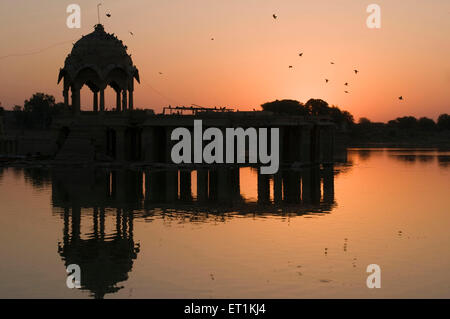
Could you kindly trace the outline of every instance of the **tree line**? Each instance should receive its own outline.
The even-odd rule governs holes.
[[[446,114],[441,114],[436,122],[432,119],[426,117],[422,117],[418,119],[412,116],[399,117],[395,119],[391,120],[386,123],[374,122],[365,117],[359,119],[358,123],[356,123],[352,114],[345,110],[341,110],[338,106],[330,105],[325,101],[320,99],[310,99],[304,104],[296,100],[284,99],[286,100],[277,100],[265,103],[261,105],[263,110],[272,112],[276,114],[311,116],[315,116],[319,115],[328,116],[341,127],[353,132],[369,131],[376,129],[386,129],[412,131],[429,131],[427,132],[437,131],[450,130],[450,115]]]

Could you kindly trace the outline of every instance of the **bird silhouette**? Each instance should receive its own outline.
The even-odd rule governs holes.
[[[164,73],[160,72],[158,73],[161,75]]]
[[[403,96],[401,96],[397,99],[402,100],[403,100]]]
[[[273,18],[276,19],[277,19],[277,15],[275,14],[273,14]]]
[[[348,86],[348,82],[347,82],[343,85]]]
[[[112,16],[110,15],[112,14],[108,13],[105,15],[109,18]]]
[[[289,65],[289,68],[293,68],[293,66],[291,65]]]
[[[334,62],[330,62],[330,64],[334,65],[335,63]]]
[[[134,33],[130,31],[129,32],[133,37],[134,35]]]
[[[357,69],[354,70],[354,71],[356,75],[359,71]]]
[[[330,81],[327,79],[325,79],[326,83],[328,83]]]
[[[298,54],[300,55],[298,56],[302,57],[303,56],[303,52]]]
[[[214,38],[211,38],[211,41],[214,41]]]
[[[347,91],[343,91],[348,94],[350,92]]]

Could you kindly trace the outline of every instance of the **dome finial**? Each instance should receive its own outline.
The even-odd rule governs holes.
[[[98,24],[100,25],[101,24],[100,21],[100,7],[102,4],[103,3],[99,3],[98,5],[97,3],[97,7],[98,19]]]
[[[99,23],[100,24],[95,25],[95,31],[98,32],[104,32],[104,27],[103,25]]]

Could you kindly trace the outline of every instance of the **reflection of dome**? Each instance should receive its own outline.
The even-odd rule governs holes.
[[[133,239],[129,238],[122,238],[117,236],[108,242],[97,238],[83,239],[75,239],[64,244],[59,244],[58,251],[65,262],[66,267],[70,264],[76,264],[80,266],[81,272],[81,280],[82,288],[90,291],[95,298],[102,298],[108,293],[114,293],[122,288],[116,284],[128,280],[128,273],[132,270],[133,260],[136,259],[140,247],[134,243]]]
[[[130,95],[130,99],[129,103],[123,102],[123,106],[117,104],[117,110],[126,109],[128,103],[131,109],[133,108],[132,93],[134,89],[133,79],[136,79],[139,83],[139,74],[137,69],[133,64],[131,57],[127,52],[127,47],[113,34],[106,33],[102,24],[96,24],[94,32],[83,37],[75,43],[70,54],[66,58],[64,66],[59,72],[58,83],[64,78],[64,93],[65,103],[68,103],[68,89],[72,89],[72,103],[75,111],[79,111],[79,91],[85,83],[96,95],[98,91],[103,95],[103,91],[109,84],[119,95],[123,93],[125,102],[129,91]],[[100,95],[100,106],[104,105],[104,101]],[[98,105],[93,105],[95,110]]]

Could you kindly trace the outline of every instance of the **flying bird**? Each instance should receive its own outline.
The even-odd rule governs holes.
[[[158,73],[161,75],[164,73],[160,72]]]
[[[277,19],[277,15],[275,14],[273,14],[273,18],[276,19]]]
[[[334,65],[335,63],[334,62],[330,62],[330,64]]]
[[[109,18],[112,16],[110,15],[112,14],[108,13],[105,15]]]
[[[348,86],[348,82],[347,82],[343,85]]]
[[[134,35],[134,33],[130,31],[129,32],[133,37]]]
[[[343,91],[348,94],[350,92],[347,91]]]
[[[214,41],[214,38],[211,38],[211,41]]]
[[[303,52],[298,54],[300,55],[298,56],[302,57],[303,56]]]
[[[359,71],[357,69],[354,70],[354,71],[356,75]]]
[[[328,83],[330,81],[327,79],[325,79],[326,83]]]
[[[289,68],[293,68],[293,66],[291,65],[289,65]]]
[[[397,99],[402,100],[403,100],[403,96],[401,96]]]

